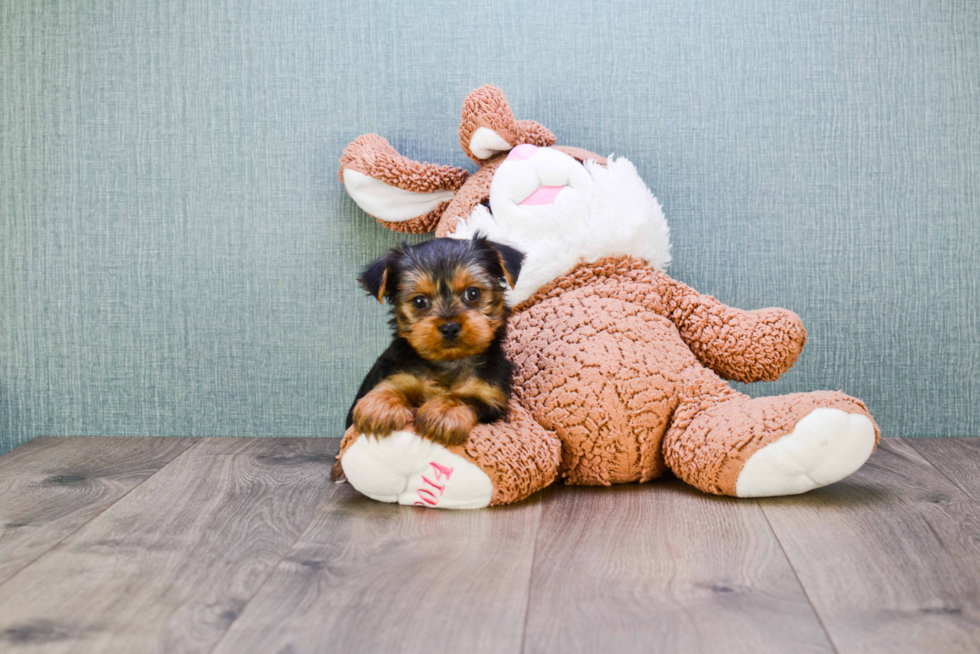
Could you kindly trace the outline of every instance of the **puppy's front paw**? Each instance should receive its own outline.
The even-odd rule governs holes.
[[[359,400],[355,406],[353,414],[354,425],[358,432],[381,437],[387,436],[394,432],[402,429],[411,423],[413,419],[412,411],[402,398],[389,391],[383,390],[378,392],[371,391]]]
[[[458,445],[466,441],[470,431],[476,424],[477,416],[471,407],[457,400],[449,398],[437,398],[426,401],[419,409],[415,417],[415,430],[420,436],[445,445]]]

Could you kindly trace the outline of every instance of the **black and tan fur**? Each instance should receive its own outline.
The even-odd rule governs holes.
[[[511,364],[504,355],[503,346],[509,309],[504,300],[505,285],[515,285],[524,255],[519,251],[477,235],[472,240],[436,239],[414,246],[404,244],[366,268],[359,282],[374,298],[392,305],[394,340],[364,379],[348,415],[346,424],[363,433],[385,436],[414,423],[414,430],[421,436],[446,445],[462,444],[475,424],[493,422],[505,414],[510,393]]]

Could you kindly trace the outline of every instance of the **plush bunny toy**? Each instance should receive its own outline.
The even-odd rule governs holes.
[[[669,232],[661,207],[627,159],[602,157],[575,147],[557,146],[551,131],[532,121],[516,120],[501,90],[486,85],[470,93],[464,102],[459,133],[462,149],[479,167],[478,172],[408,160],[377,135],[363,135],[345,148],[339,176],[355,202],[385,226],[400,232],[435,232],[439,237],[468,238],[477,231],[526,252],[524,267],[508,298],[513,308],[506,351],[516,367],[509,416],[498,423],[477,426],[463,446],[446,448],[406,430],[381,438],[348,430],[339,457],[346,478],[359,492],[380,501],[439,508],[475,508],[516,502],[562,477],[567,484],[598,485],[653,480],[668,470],[704,492],[742,497],[797,494],[838,481],[861,467],[876,446],[879,430],[862,402],[838,392],[816,392],[752,399],[732,389],[724,380],[773,381],[794,364],[807,337],[798,315],[784,309],[738,310],[699,293],[661,272],[670,260]]]

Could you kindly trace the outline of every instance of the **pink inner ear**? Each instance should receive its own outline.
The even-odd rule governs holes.
[[[542,186],[520,203],[520,206],[528,206],[548,204],[553,203],[560,192],[566,186]]]

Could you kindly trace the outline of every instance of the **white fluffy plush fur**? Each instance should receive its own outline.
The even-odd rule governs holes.
[[[657,269],[663,269],[671,262],[669,230],[660,204],[640,177],[632,163],[625,158],[609,159],[605,166],[589,161],[583,165],[564,153],[550,148],[542,148],[533,157],[521,160],[508,159],[498,168],[491,186],[490,210],[480,204],[466,219],[458,222],[453,238],[469,238],[478,231],[497,241],[514,246],[525,253],[526,258],[515,289],[508,292],[508,301],[513,306],[530,297],[539,289],[584,262],[589,263],[604,257],[630,255],[643,259]],[[546,205],[521,206],[520,202],[541,186],[565,186],[554,202]]]

